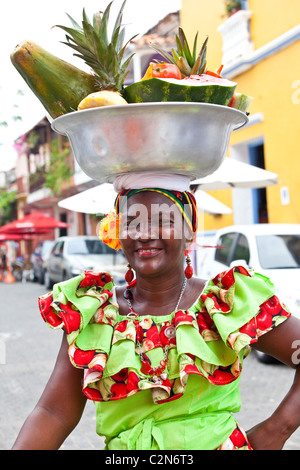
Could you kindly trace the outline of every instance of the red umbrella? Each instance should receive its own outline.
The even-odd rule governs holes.
[[[3,241],[13,241],[28,240],[32,240],[33,238],[31,234],[27,234],[11,233],[2,233],[1,231],[0,236],[0,242]]]
[[[19,219],[5,225],[0,228],[0,233],[4,233],[8,234],[11,233],[24,234],[41,233],[45,233],[52,229],[57,228],[66,228],[70,226],[65,223],[53,218],[46,215],[40,212],[36,212],[25,216],[21,219]]]

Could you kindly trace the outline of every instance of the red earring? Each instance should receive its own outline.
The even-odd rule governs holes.
[[[185,276],[188,280],[189,279],[193,276],[193,269],[191,265],[191,260],[189,254],[187,253],[186,257],[186,261],[187,265],[185,269]]]
[[[126,280],[127,284],[130,284],[131,283],[134,277],[134,274],[131,267],[130,266],[129,262],[127,266],[128,268],[128,270],[125,275],[125,282]]]

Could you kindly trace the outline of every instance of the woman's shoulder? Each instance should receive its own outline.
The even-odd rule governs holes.
[[[103,272],[98,272],[87,271],[75,277],[63,282],[54,285],[52,291],[42,296],[40,296],[38,300],[40,312],[44,320],[51,328],[64,328],[67,333],[75,332],[87,324],[91,319],[97,309],[108,301],[113,298],[113,291],[114,283],[110,274]]]

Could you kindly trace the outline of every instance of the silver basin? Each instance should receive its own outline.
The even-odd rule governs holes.
[[[231,132],[245,125],[249,120],[243,112],[225,106],[202,103],[168,102],[166,103],[151,103],[131,104],[119,106],[110,106],[73,112],[59,117],[52,122],[52,127],[56,132],[68,136],[75,157],[82,170],[91,178],[101,183],[106,182],[113,182],[116,176],[129,172],[154,171],[186,175],[190,176],[191,180],[209,175],[219,167],[226,155]]]

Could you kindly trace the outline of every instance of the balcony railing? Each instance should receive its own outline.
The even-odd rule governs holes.
[[[253,52],[254,46],[251,39],[250,30],[250,21],[252,13],[250,10],[240,10],[228,18],[218,27],[218,30],[221,34],[223,38],[223,49],[222,47],[223,55],[222,64],[226,67],[239,60],[248,57]]]

